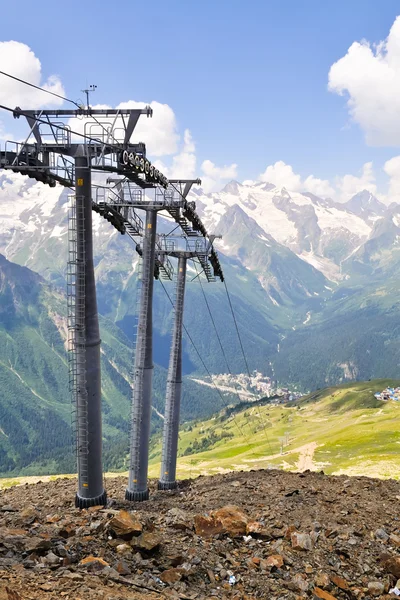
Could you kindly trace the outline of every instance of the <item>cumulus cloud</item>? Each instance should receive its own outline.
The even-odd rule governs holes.
[[[375,175],[373,170],[373,166],[372,162],[368,162],[363,165],[362,170],[359,176],[350,174],[345,175],[336,179],[336,184],[340,201],[346,201],[359,192],[366,189],[375,195],[377,194],[377,188]]]
[[[320,197],[326,197],[335,195],[335,191],[328,180],[323,180],[310,175],[303,181],[300,175],[294,172],[293,167],[287,164],[283,161],[278,161],[271,165],[267,166],[264,172],[259,176],[259,180],[265,182],[272,183],[278,188],[284,187],[288,190],[293,191],[308,191]]]
[[[393,202],[400,203],[400,156],[396,156],[384,163],[384,172],[388,175],[389,179],[389,184],[387,198],[387,202],[389,203]]]
[[[303,189],[319,197],[323,198],[332,197],[335,195],[335,191],[329,181],[317,178],[312,175],[310,175],[304,180]]]
[[[285,187],[293,191],[298,191],[301,187],[301,176],[295,173],[292,166],[287,164],[282,161],[278,161],[271,165],[267,166],[266,170],[259,177],[260,181],[271,183],[280,188]]]
[[[237,164],[226,165],[221,167],[219,167],[208,159],[203,161],[201,166],[202,174],[201,178],[202,182],[202,187],[207,193],[221,188],[222,184],[228,180],[235,179],[237,176]]]
[[[398,145],[400,141],[400,105],[399,101],[400,79],[400,17],[397,17],[391,28],[387,39],[374,46],[369,41],[354,42],[343,57],[331,66],[329,73],[328,89],[336,94],[348,96],[348,106],[351,117],[365,131],[366,141],[371,145]]]
[[[184,133],[184,144],[181,152],[173,157],[173,161],[169,177],[172,178],[192,179],[196,177],[196,162],[195,145],[192,138],[191,133],[187,128]]]
[[[65,92],[61,82],[57,75],[50,75],[47,80],[42,80],[42,72],[41,63],[32,50],[25,44],[15,41],[7,41],[5,42],[0,42],[0,70],[32,83],[54,93],[65,96]],[[61,99],[30,87],[24,84],[2,75],[0,75],[0,102],[12,108],[19,107],[29,109],[35,109],[46,106],[59,106],[64,102]]]

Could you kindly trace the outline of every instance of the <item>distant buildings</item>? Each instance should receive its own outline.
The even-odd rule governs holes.
[[[376,398],[383,401],[387,401],[392,400],[400,402],[400,387],[394,388],[387,387],[386,389],[379,393],[379,392],[374,394],[375,398]]]
[[[277,404],[281,404],[299,399],[303,395],[298,392],[290,390],[287,388],[276,388],[271,378],[255,370],[250,377],[246,374],[216,374],[212,375],[212,383],[222,391],[227,392],[235,391],[243,401],[257,401],[260,397],[269,398],[273,397],[273,402]]]

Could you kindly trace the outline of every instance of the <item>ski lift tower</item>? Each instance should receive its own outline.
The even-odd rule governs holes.
[[[213,242],[216,237],[211,235],[207,237],[187,237],[173,238],[169,236],[159,236],[160,253],[165,256],[178,258],[175,300],[174,307],[175,315],[171,345],[167,382],[162,449],[161,472],[158,484],[158,489],[163,490],[175,489],[177,485],[176,478],[176,472],[180,410],[182,387],[182,334],[187,261],[197,259],[208,282],[214,282],[217,277],[224,282],[222,269],[216,252],[213,247]]]
[[[137,244],[136,249],[142,257],[142,277],[138,310],[138,319],[134,361],[134,376],[132,390],[132,400],[130,446],[130,460],[128,484],[125,497],[131,501],[139,501],[148,500],[149,494],[147,481],[152,394],[153,356],[152,345],[152,314],[153,276],[172,279],[172,267],[168,255],[160,245],[161,236],[157,236],[157,212],[166,211],[174,220],[188,238],[204,239],[207,233],[195,209],[195,204],[186,199],[193,184],[199,184],[200,180],[171,180],[165,190],[159,186],[149,191],[148,196],[138,196],[135,190],[136,185],[127,180],[108,179],[108,182],[118,189],[118,202],[120,212],[126,210],[141,210],[146,212],[146,221],[143,231],[143,245]],[[107,205],[115,210],[115,200],[110,200]],[[104,202],[99,202],[99,206],[102,210]]]
[[[106,492],[103,485],[102,458],[100,340],[93,261],[91,176],[93,171],[116,173],[135,183],[141,188],[160,186],[166,188],[169,181],[146,159],[146,149],[144,143],[132,144],[130,140],[140,116],[153,116],[150,107],[139,109],[95,109],[82,107],[75,110],[23,110],[16,108],[13,112],[15,118],[25,117],[30,129],[25,142],[7,142],[4,151],[0,151],[0,168],[21,173],[54,187],[57,182],[66,187],[75,188],[74,202],[70,213],[69,224],[68,294],[69,298],[68,326],[70,335],[70,380],[76,414],[76,430],[78,485],[75,503],[79,508],[106,504]],[[69,123],[79,123],[83,119],[83,131],[75,132]]]

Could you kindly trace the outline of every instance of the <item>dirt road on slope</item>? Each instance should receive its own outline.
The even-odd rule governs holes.
[[[305,445],[297,449],[300,453],[299,458],[296,464],[297,470],[301,472],[307,470],[311,471],[315,469],[315,466],[313,461],[313,457],[316,449],[318,445],[315,441]]]

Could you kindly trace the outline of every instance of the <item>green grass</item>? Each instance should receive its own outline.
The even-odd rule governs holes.
[[[318,391],[291,405],[253,405],[226,419],[223,412],[207,421],[186,425],[181,429],[179,446],[178,477],[182,478],[196,475],[244,469],[276,467],[292,470],[310,467],[331,474],[343,473],[400,478],[400,404],[393,402],[381,402],[374,397],[374,393],[388,386],[400,386],[400,380],[375,380],[366,382],[355,382]],[[188,447],[201,444],[204,438],[210,439],[212,432],[217,437],[223,432],[234,437],[223,438],[200,452],[184,455]],[[161,446],[161,440],[157,439],[154,444],[149,475],[158,477]],[[310,452],[310,445],[317,445],[311,450],[312,462],[304,462],[305,453]],[[281,440],[284,436],[288,438],[281,455]]]

